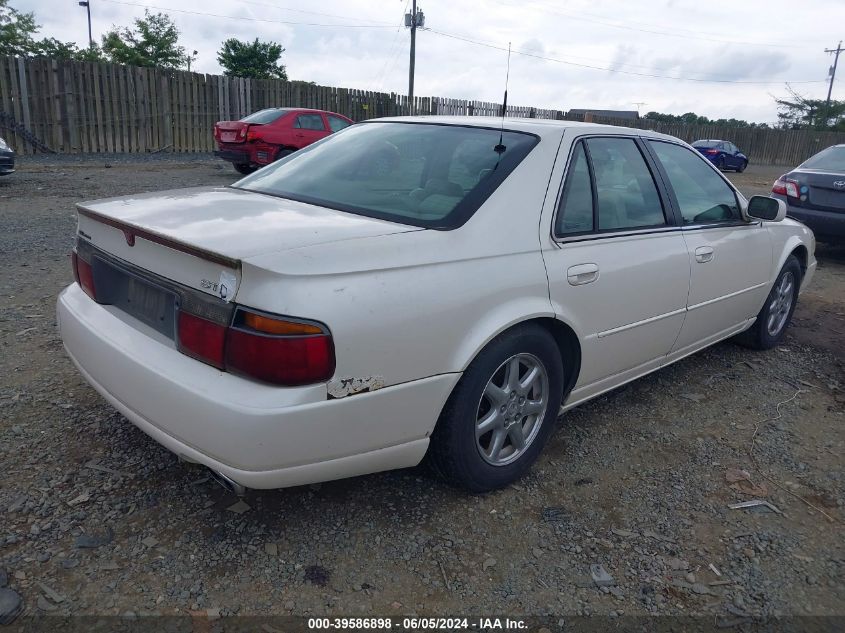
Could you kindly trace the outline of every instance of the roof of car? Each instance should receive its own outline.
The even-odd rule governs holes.
[[[593,132],[600,133],[619,133],[677,140],[675,137],[645,129],[562,120],[507,117],[504,122],[504,130],[529,132],[540,136],[557,133],[566,128],[577,128],[585,133]],[[494,128],[499,128],[502,124],[502,117],[480,116],[458,116],[428,115],[426,116],[407,116],[378,118],[366,121],[419,123]]]

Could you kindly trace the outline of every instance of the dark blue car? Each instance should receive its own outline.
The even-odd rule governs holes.
[[[732,143],[728,141],[718,140],[699,140],[692,143],[692,147],[696,149],[721,170],[734,170],[738,172],[744,171],[748,164],[748,158]]]

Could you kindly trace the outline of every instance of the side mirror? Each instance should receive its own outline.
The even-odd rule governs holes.
[[[753,219],[778,222],[783,220],[786,216],[787,206],[783,200],[757,195],[750,198],[746,211],[747,215]]]

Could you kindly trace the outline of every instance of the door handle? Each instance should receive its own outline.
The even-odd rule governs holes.
[[[599,276],[599,269],[598,264],[590,263],[571,266],[567,271],[567,279],[569,284],[574,286],[581,285],[593,282],[597,280]]]
[[[706,263],[712,261],[714,254],[714,248],[707,246],[702,246],[695,249],[695,258],[698,263]]]

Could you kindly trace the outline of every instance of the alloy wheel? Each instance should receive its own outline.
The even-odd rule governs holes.
[[[787,270],[776,287],[774,294],[769,306],[769,314],[767,324],[767,331],[770,336],[777,336],[786,324],[794,298],[794,294],[795,286],[793,273]]]
[[[502,466],[512,463],[520,457],[537,437],[547,410],[549,395],[549,377],[543,364],[536,356],[522,353],[512,356],[500,365],[487,382],[477,409],[475,429],[477,447],[482,458],[492,466]]]

